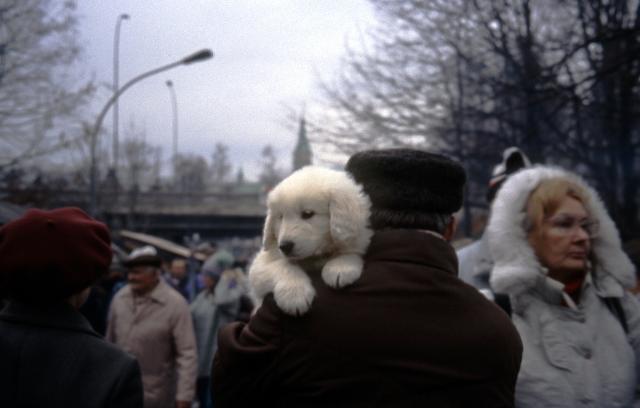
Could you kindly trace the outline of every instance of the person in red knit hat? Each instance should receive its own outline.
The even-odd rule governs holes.
[[[78,208],[62,208],[49,211],[34,209],[28,211],[21,217],[0,228],[0,294],[10,301],[0,314],[0,407],[29,406],[78,407],[84,406],[117,407],[143,407],[143,393],[139,366],[135,358],[102,339],[78,310],[87,298],[91,285],[107,272],[112,258],[110,233],[105,225],[93,219]]]

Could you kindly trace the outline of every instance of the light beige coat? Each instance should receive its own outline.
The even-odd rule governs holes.
[[[144,391],[145,408],[175,407],[175,400],[192,401],[194,397],[197,371],[197,356],[195,339],[191,316],[188,305],[182,296],[160,279],[159,283],[149,294],[142,296],[134,296],[128,285],[119,291],[114,298],[110,310],[106,338],[137,358],[141,368]]]

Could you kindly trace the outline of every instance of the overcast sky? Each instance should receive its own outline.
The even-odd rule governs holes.
[[[280,165],[289,170],[296,134],[283,126],[284,111],[282,104],[301,107],[304,102],[310,103],[317,94],[317,74],[327,79],[333,76],[347,39],[355,40],[373,20],[372,11],[365,0],[79,0],[82,42],[85,48],[84,67],[106,86],[112,83],[114,30],[118,15],[126,12],[131,18],[122,24],[120,38],[120,85],[138,74],[174,61],[203,48],[210,48],[215,54],[215,59],[188,66],[182,66],[142,81],[126,92],[120,99],[120,141],[128,124],[133,121],[138,128],[145,128],[148,142],[161,146],[166,159],[172,152],[172,115],[170,94],[165,81],[173,81],[178,101],[179,127],[179,151],[203,154],[208,160],[216,142],[228,143],[234,166],[242,165],[248,178],[255,178],[261,150],[267,142],[273,145],[281,158]],[[105,121],[110,145],[112,121],[110,114]],[[107,93],[102,92],[98,99],[96,111],[106,102]]]

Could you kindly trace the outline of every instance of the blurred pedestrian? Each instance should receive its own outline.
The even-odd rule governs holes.
[[[198,349],[198,370],[197,393],[201,408],[212,408],[210,393],[210,379],[213,357],[217,348],[217,335],[220,328],[236,320],[239,314],[241,304],[240,299],[244,293],[243,286],[237,281],[236,272],[231,268],[234,261],[233,256],[226,251],[220,250],[202,268],[202,275],[205,287],[198,295],[190,307],[193,319]]]
[[[636,298],[626,290],[635,286],[635,275],[632,263],[622,250],[618,232],[597,193],[578,176],[560,169],[548,167],[534,167],[520,172],[509,178],[499,191],[492,208],[492,215],[487,231],[490,247],[495,264],[490,281],[495,292],[509,294],[512,310],[512,318],[523,340],[524,352],[516,389],[516,406],[521,407],[630,407],[633,403],[640,364],[640,306]]]
[[[88,296],[91,285],[107,272],[111,261],[110,234],[105,225],[92,219],[78,208],[63,208],[51,211],[31,210],[20,218],[0,228],[0,286],[11,301],[0,314],[0,407],[143,407],[143,392],[139,367],[134,357],[105,341],[92,328],[78,310]]]
[[[301,317],[285,315],[277,306],[272,294],[268,294],[247,325],[233,322],[221,330],[212,375],[213,398],[216,408],[243,406],[322,407],[513,407],[513,393],[522,350],[518,334],[506,314],[476,290],[458,279],[456,254],[449,242],[455,231],[454,213],[461,207],[465,173],[460,164],[443,156],[415,150],[391,149],[357,153],[348,160],[347,168],[372,201],[370,221],[374,234],[364,259],[364,269],[360,278],[350,286],[336,290],[323,283],[319,269],[305,265],[317,294],[309,312]]]
[[[182,258],[173,258],[170,263],[168,271],[165,273],[164,278],[166,282],[186,299],[189,304],[194,298],[196,293],[188,272],[186,259]]]
[[[493,268],[493,261],[488,246],[486,233],[483,233],[482,237],[478,240],[464,247],[457,251],[459,266],[459,275],[460,279],[475,287],[491,300],[496,300],[495,295],[491,289],[489,281],[491,269]],[[516,147],[511,147],[504,150],[502,157],[502,161],[494,167],[487,191],[487,200],[490,205],[493,201],[496,194],[502,185],[510,176],[523,168],[530,167],[531,164],[528,158],[521,150]],[[502,299],[498,298],[497,301],[500,303]]]
[[[146,246],[134,250],[124,264],[128,269],[128,285],[116,294],[111,305],[106,338],[136,356],[140,363],[144,388],[145,408],[189,408],[194,398],[197,369],[197,357],[194,331],[188,305],[183,297],[163,281],[160,271],[161,260],[154,247]]]

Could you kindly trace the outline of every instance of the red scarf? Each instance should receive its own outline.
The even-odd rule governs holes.
[[[579,277],[567,282],[565,282],[563,290],[574,300],[574,302],[578,303],[581,291],[586,275],[586,273]]]

